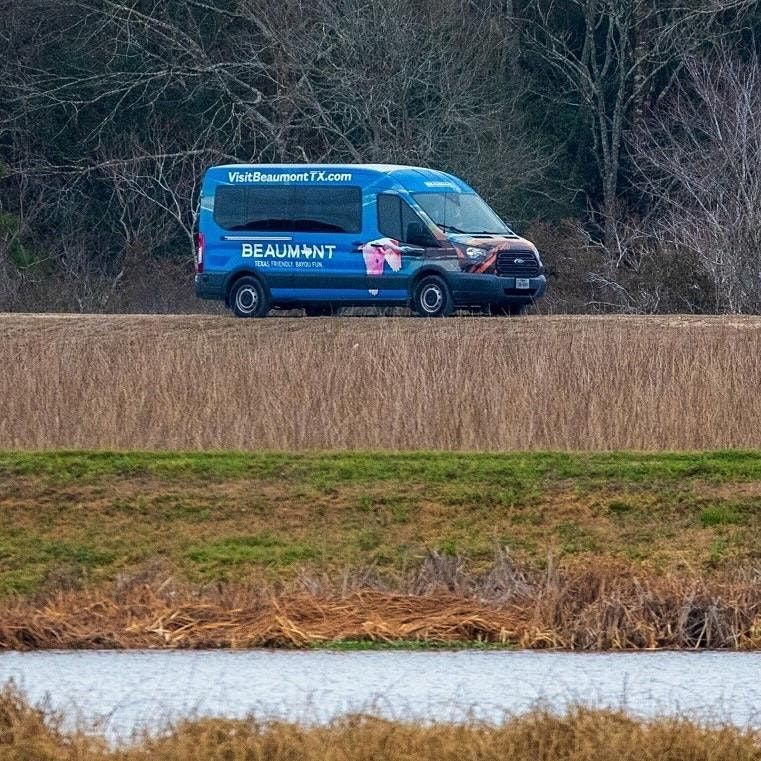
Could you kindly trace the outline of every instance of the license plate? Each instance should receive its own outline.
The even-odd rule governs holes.
[[[515,285],[516,289],[530,289],[530,284],[529,279],[525,278],[516,278]]]

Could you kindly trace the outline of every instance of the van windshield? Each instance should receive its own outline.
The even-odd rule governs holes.
[[[489,234],[512,235],[512,232],[480,196],[474,193],[465,194],[457,193],[418,193],[413,195],[415,200],[438,227],[445,231],[468,234]]]

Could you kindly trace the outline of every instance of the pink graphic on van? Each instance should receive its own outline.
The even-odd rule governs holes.
[[[367,243],[361,248],[368,276],[381,276],[386,262],[393,272],[398,272],[402,265],[402,252],[398,241],[388,238],[382,238]],[[369,293],[374,296],[378,294],[378,289],[370,289]]]

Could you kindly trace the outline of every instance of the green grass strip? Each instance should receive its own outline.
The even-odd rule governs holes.
[[[654,480],[665,482],[687,479],[704,479],[716,482],[757,480],[761,478],[761,451],[675,452],[669,453],[618,452],[589,454],[557,453],[525,453],[359,452],[353,453],[127,452],[46,451],[0,453],[0,476],[41,476],[63,483],[94,481],[104,477],[130,477],[152,475],[165,479],[204,478],[219,480],[238,478],[303,482],[320,485],[406,480],[433,483],[461,481],[502,482],[509,480],[527,485],[571,479],[595,483],[622,481],[638,483]]]

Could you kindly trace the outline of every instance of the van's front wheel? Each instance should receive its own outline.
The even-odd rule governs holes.
[[[270,310],[269,298],[261,282],[253,277],[242,277],[234,283],[230,297],[231,308],[235,316],[240,318],[255,317],[264,317]]]
[[[449,288],[444,280],[438,276],[430,275],[422,278],[415,286],[412,296],[412,308],[417,315],[425,317],[441,317],[451,315],[454,310],[453,300]]]

